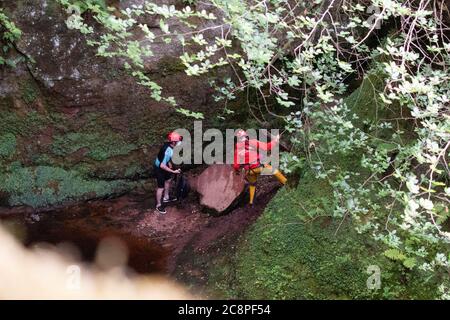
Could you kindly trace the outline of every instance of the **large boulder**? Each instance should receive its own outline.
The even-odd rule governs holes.
[[[223,213],[231,209],[236,202],[238,201],[244,192],[245,188],[245,179],[242,174],[238,175],[234,172],[233,168],[229,165],[221,164],[216,164],[210,166],[205,170],[191,182],[192,188],[197,191],[200,196],[200,204],[206,208],[217,213]]]

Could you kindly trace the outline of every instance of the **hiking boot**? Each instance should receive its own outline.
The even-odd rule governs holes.
[[[162,202],[166,204],[167,203],[169,203],[174,202],[178,200],[176,197],[172,197],[174,198],[165,199],[163,198]]]
[[[156,206],[156,211],[161,214],[163,215],[167,213],[166,209],[162,206],[158,206],[157,208]]]

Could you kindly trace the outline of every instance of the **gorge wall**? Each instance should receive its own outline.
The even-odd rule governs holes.
[[[69,30],[65,24],[68,14],[56,1],[43,0],[33,1],[0,1],[0,6],[22,31],[22,36],[12,54],[17,62],[17,68],[0,67],[0,206],[30,206],[34,208],[46,207],[67,202],[115,195],[131,190],[150,174],[153,159],[168,130],[189,126],[192,121],[176,112],[174,108],[152,99],[148,90],[137,84],[134,78],[127,74],[120,61],[98,57],[94,48],[87,46],[83,35],[76,30]],[[184,73],[183,66],[178,58],[183,48],[177,43],[168,44],[155,42],[153,49],[154,56],[145,61],[145,73],[162,86],[164,96],[174,96],[178,103],[184,108],[203,112],[207,117],[217,110],[213,100],[213,90],[209,87],[207,79],[189,77]],[[158,21],[146,21],[157,32]],[[182,1],[160,1],[169,4],[182,5]],[[121,1],[124,6],[143,1]],[[172,29],[184,28],[173,22]]]

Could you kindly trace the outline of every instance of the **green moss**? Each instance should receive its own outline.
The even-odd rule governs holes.
[[[418,282],[417,272],[409,273],[379,254],[376,245],[363,236],[357,234],[349,222],[330,219],[318,219],[309,223],[305,222],[296,215],[297,210],[291,208],[292,201],[285,201],[295,196],[295,192],[288,197],[282,196],[276,198],[263,216],[257,222],[242,242],[236,256],[236,277],[234,285],[234,293],[239,298],[264,299],[358,299],[381,298],[433,298],[437,296],[436,285]],[[371,264],[381,267],[381,290],[368,290],[366,282],[369,276],[367,269]]]
[[[158,68],[156,69],[164,75],[168,75],[180,72],[184,72],[186,68],[182,62],[180,58],[167,56],[159,60],[157,67]]]
[[[134,144],[128,143],[118,134],[112,133],[105,135],[98,133],[81,133],[73,132],[65,135],[56,137],[52,145],[52,150],[55,155],[60,156],[66,156],[83,148],[88,148],[87,156],[94,160],[101,161],[105,160],[114,156],[125,155],[137,148]]]
[[[387,109],[379,96],[379,92],[384,88],[384,77],[381,72],[373,71],[367,75],[361,84],[350,96],[345,99],[346,104],[351,108],[354,113],[358,115],[362,119],[370,119],[377,120],[379,119],[378,114]]]
[[[16,138],[13,134],[9,133],[0,136],[0,157],[8,157],[12,155],[15,152],[16,148]]]
[[[21,96],[24,102],[27,102],[25,103],[30,104],[34,102],[37,98],[39,94],[39,93],[36,87],[35,88],[35,84],[30,81],[26,81],[23,85],[21,89]]]
[[[128,178],[132,178],[137,175],[142,175],[146,170],[142,165],[138,164],[133,164],[129,166],[128,166],[125,171],[125,177]]]
[[[53,161],[51,157],[48,156],[50,155],[44,154],[33,154],[31,158],[33,164],[37,166],[42,165],[48,165],[52,163]]]
[[[34,111],[30,112],[25,116],[20,116],[16,113],[12,111],[7,110],[3,110],[0,113],[0,132],[5,133],[11,133],[17,136],[19,135],[25,137],[33,135],[37,131],[44,125],[46,121],[43,116]]]
[[[164,140],[168,132],[181,128],[186,128],[187,130],[191,130],[194,124],[190,121],[187,122],[185,117],[174,111],[167,110],[165,113],[157,114],[151,109],[146,109],[137,117],[130,119],[129,128],[130,126],[130,135],[136,138],[136,145],[144,145],[161,144]]]
[[[61,168],[45,166],[31,167],[25,167],[16,161],[8,167],[6,172],[0,173],[0,177],[3,183],[0,187],[0,191],[9,194],[9,204],[13,206],[18,205],[27,205],[34,208],[45,207],[70,201],[101,197],[124,191],[130,188],[130,184],[124,181],[107,181],[87,179],[78,172],[74,170],[66,170]]]
[[[385,77],[382,70],[375,69],[367,74],[359,88],[355,90],[352,94],[345,99],[345,103],[347,104],[354,114],[358,116],[358,120],[353,123],[367,132],[368,124],[375,124],[383,121],[393,123],[393,129],[386,128],[381,130],[377,128],[376,132],[369,132],[374,136],[381,139],[392,140],[392,136],[396,130],[400,129],[404,132],[399,135],[399,139],[395,142],[405,145],[415,137],[414,130],[414,124],[407,120],[402,118],[408,117],[409,111],[406,107],[401,107],[397,102],[387,106],[382,100],[379,94],[384,91],[385,81]]]

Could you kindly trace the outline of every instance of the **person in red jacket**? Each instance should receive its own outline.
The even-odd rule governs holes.
[[[272,141],[268,143],[262,142],[256,139],[249,139],[247,132],[243,130],[238,130],[235,135],[237,139],[234,152],[234,162],[233,166],[237,173],[243,168],[245,171],[246,178],[249,183],[249,189],[250,197],[249,202],[251,206],[253,203],[256,190],[256,185],[257,179],[264,169],[272,171],[272,173],[278,180],[278,181],[284,185],[287,181],[284,175],[278,170],[273,171],[272,165],[264,164],[266,165],[261,164],[261,158],[259,150],[270,151],[273,147],[273,146],[279,142],[279,135],[275,137]]]

